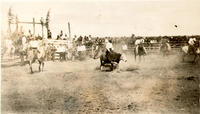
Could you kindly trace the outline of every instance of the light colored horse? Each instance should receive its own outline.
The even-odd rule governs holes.
[[[37,59],[39,63],[39,72],[42,71],[43,71],[45,58],[45,49],[44,45],[42,45],[37,48],[39,49],[28,48],[27,53],[28,57],[27,57],[31,73],[33,73],[32,65]],[[41,67],[42,65],[42,69]]]
[[[93,58],[96,59],[100,58],[101,55],[106,53],[106,50],[105,45],[94,45],[94,51],[93,49],[94,53],[94,54]]]

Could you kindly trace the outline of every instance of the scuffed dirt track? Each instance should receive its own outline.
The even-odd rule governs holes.
[[[135,62],[133,56],[128,56],[128,62],[126,63],[120,62],[120,69],[112,72],[102,72],[98,70],[99,60],[95,60],[89,59],[85,61],[65,62],[45,62],[45,71],[40,73],[36,72],[34,74],[30,74],[28,65],[24,66],[20,66],[16,64],[16,61],[2,61],[2,114],[14,113],[19,114],[35,113],[54,114],[110,114],[108,113],[117,114],[199,114],[199,86],[200,66],[189,63],[182,63],[178,57],[174,55],[164,58],[158,55],[148,55],[143,63],[139,63]],[[35,71],[38,67],[36,63],[35,65],[32,65]]]

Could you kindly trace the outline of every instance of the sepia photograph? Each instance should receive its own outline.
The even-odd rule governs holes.
[[[0,0],[0,25],[1,56],[0,61],[1,65],[0,78],[1,81],[0,114],[200,114],[200,0]]]

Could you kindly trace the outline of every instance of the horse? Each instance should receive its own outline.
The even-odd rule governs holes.
[[[94,51],[94,55],[93,58],[96,59],[100,57],[102,53],[105,53],[106,52],[106,48],[105,45],[101,44],[97,44],[99,45],[95,45],[93,46],[94,50],[92,51]]]
[[[18,46],[18,51],[21,63],[21,65],[25,65],[25,59],[26,61],[28,54],[27,56],[27,52],[28,48],[24,46],[20,46],[19,48]]]
[[[85,45],[78,45],[77,48],[77,55],[79,60],[84,60],[86,55],[86,50],[87,52],[86,47]]]
[[[169,43],[162,43],[160,47],[160,51],[163,56],[165,56],[169,55],[170,50],[171,52],[171,47]]]
[[[25,58],[27,58],[27,52],[28,44],[25,36],[19,36],[18,38],[17,36],[14,43],[16,48],[16,52],[19,56],[21,61],[21,65],[25,65]]]
[[[139,61],[141,61],[141,56],[143,56],[144,57],[147,53],[145,47],[141,44],[137,45],[134,49],[134,57],[136,62],[137,56],[139,56]]]
[[[42,46],[37,47],[39,48],[35,48],[29,47],[27,50],[27,56],[28,54],[27,58],[29,65],[31,73],[32,75],[33,72],[32,65],[37,59],[39,63],[39,72],[43,71],[45,58],[45,48],[42,44]],[[41,67],[42,65],[42,69]]]
[[[189,51],[189,47],[187,44],[185,47],[184,45],[181,49],[182,55],[182,61],[184,62],[185,61],[185,57],[188,56],[194,55],[192,56],[194,56],[193,63],[196,63],[198,59],[200,56],[200,47],[194,47],[194,52],[190,53]]]

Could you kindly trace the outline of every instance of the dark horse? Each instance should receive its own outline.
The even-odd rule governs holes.
[[[134,56],[136,61],[138,55],[139,57],[139,61],[141,61],[141,56],[143,56],[143,57],[147,54],[145,49],[143,45],[141,44],[140,44],[134,48]]]

